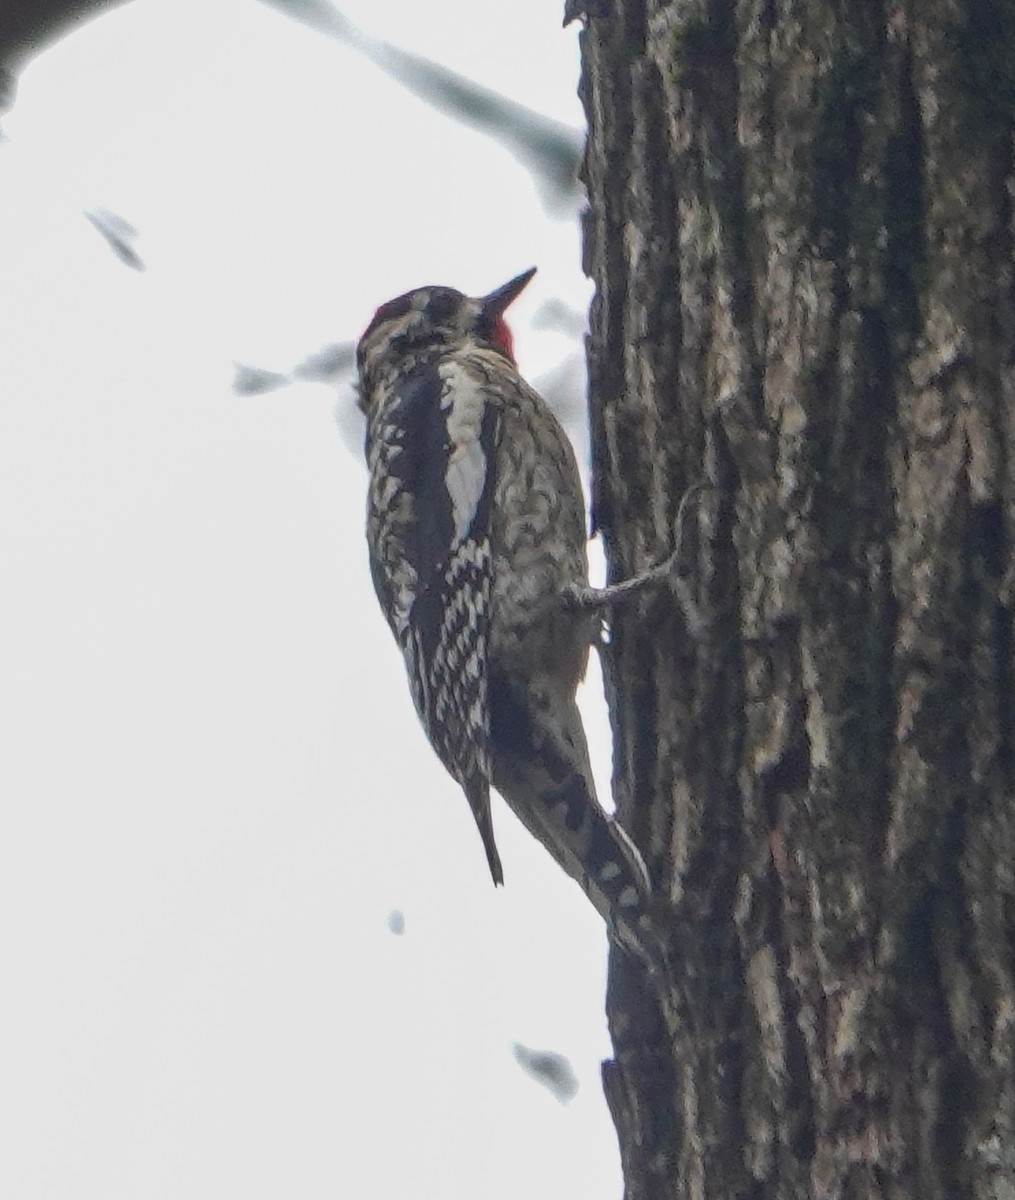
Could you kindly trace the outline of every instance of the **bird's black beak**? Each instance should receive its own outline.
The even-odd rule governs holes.
[[[535,275],[537,268],[532,267],[490,293],[480,300],[485,316],[495,318],[500,317]]]

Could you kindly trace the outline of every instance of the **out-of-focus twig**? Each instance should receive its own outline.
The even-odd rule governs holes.
[[[233,392],[238,395],[254,395],[281,388],[297,382],[316,382],[334,385],[340,382],[352,372],[355,360],[355,342],[348,341],[329,344],[307,356],[288,371],[280,372],[241,363],[234,363]]]
[[[516,1042],[513,1046],[513,1052],[516,1060],[527,1074],[548,1089],[560,1103],[567,1104],[578,1091],[579,1084],[574,1071],[568,1059],[559,1053],[548,1051],[537,1051]]]
[[[139,271],[145,271],[145,264],[132,244],[138,233],[137,229],[130,223],[118,215],[102,208],[85,211],[84,215],[102,236],[119,259],[128,266]]]
[[[123,4],[128,0],[3,0],[0,4],[0,67],[14,80],[27,61],[44,50],[72,27],[96,16],[104,10]],[[13,87],[6,106],[0,93],[0,109],[9,106],[13,99]]]
[[[557,211],[574,209],[580,197],[578,170],[582,148],[580,132],[509,99],[419,55],[366,35],[327,0],[261,0],[293,19],[353,47],[408,90],[433,107],[499,141],[531,174],[547,207]]]

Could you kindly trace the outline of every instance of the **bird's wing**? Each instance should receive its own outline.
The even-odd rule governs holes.
[[[403,650],[415,706],[437,754],[465,791],[484,842],[492,876],[498,884],[503,878],[490,818],[489,698],[487,664],[492,562],[490,528],[496,446],[500,431],[500,413],[477,379],[465,379],[454,363],[423,365],[405,379],[379,419],[386,425],[374,435],[385,448],[382,476],[388,480],[389,494],[412,498],[411,505],[387,514],[384,553],[371,553],[371,569],[380,598],[394,597],[392,626]]]

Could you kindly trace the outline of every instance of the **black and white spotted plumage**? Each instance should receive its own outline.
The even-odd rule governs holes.
[[[388,401],[368,427],[367,457],[371,473],[370,508],[370,562],[375,588],[402,650],[416,711],[441,761],[464,789],[481,833],[494,882],[503,883],[503,873],[492,830],[489,794],[491,776],[487,655],[491,585],[490,508],[494,475],[488,467],[498,441],[499,419],[496,407],[480,404],[465,412],[435,362],[422,362],[395,382]]]
[[[502,313],[534,272],[527,272],[486,297],[474,299],[442,286],[417,289],[381,307],[357,346],[361,404],[367,416],[366,454],[369,471],[367,534],[373,583],[385,615],[403,654],[417,711],[436,753],[467,795],[481,833],[494,882],[504,880],[490,818],[490,786],[495,786],[521,820],[586,892],[620,941],[637,942],[636,924],[651,892],[643,861],[627,835],[598,805],[575,693],[584,674],[595,620],[565,602],[568,587],[587,584],[586,521],[580,478],[570,443],[552,411],[518,373]]]

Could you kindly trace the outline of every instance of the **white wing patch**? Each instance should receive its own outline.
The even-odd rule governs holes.
[[[489,396],[471,374],[452,361],[447,361],[438,368],[442,383],[441,408],[446,414],[449,444],[455,448],[450,456],[446,473],[446,487],[451,500],[455,543],[460,542],[469,531],[485,487],[489,465],[480,437],[483,419]]]

